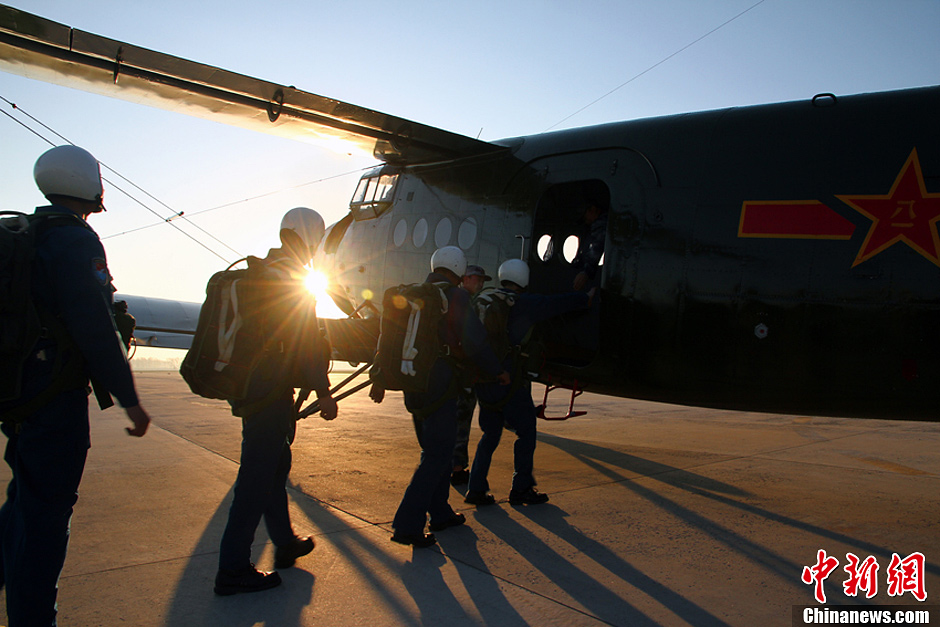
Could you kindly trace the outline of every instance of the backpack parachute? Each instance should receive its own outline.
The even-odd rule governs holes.
[[[73,344],[62,322],[38,307],[33,300],[31,292],[31,273],[37,242],[45,229],[59,225],[90,227],[76,215],[69,213],[45,213],[29,215],[13,211],[0,211],[0,403],[3,407],[0,418],[4,422],[17,422],[40,408],[68,385],[83,377],[80,357],[76,351],[59,350],[52,371],[52,383],[36,396],[24,402],[18,403],[23,391],[23,367],[41,336],[48,333],[62,348]]]
[[[401,285],[387,289],[383,297],[380,336],[375,361],[370,373],[371,380],[384,389],[417,392],[427,392],[431,366],[443,352],[439,333],[439,323],[448,310],[448,301],[444,290],[451,285],[447,283],[422,283],[418,284]]]
[[[0,402],[11,401],[19,398],[22,391],[23,365],[40,336],[42,326],[30,294],[30,281],[32,261],[34,256],[35,230],[30,228],[30,221],[26,215],[18,212],[2,211],[0,221]]]
[[[508,335],[508,322],[510,309],[515,303],[515,294],[496,288],[486,288],[475,296],[473,302],[474,308],[486,331],[489,344],[498,359],[503,360],[512,350]]]
[[[206,288],[206,299],[201,309],[192,345],[181,364],[180,373],[193,392],[201,397],[239,402],[248,399],[248,388],[251,376],[267,354],[281,353],[277,361],[280,372],[278,384],[296,386],[297,359],[302,347],[323,353],[324,343],[314,347],[303,347],[304,343],[320,343],[319,330],[306,328],[317,323],[312,296],[299,292],[299,282],[268,266],[263,259],[248,257],[248,269],[231,269],[235,264],[211,277]]]

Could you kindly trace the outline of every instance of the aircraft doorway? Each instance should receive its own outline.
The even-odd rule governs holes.
[[[600,296],[607,233],[606,224],[610,206],[610,189],[599,178],[561,183],[551,186],[542,194],[536,209],[531,250],[528,255],[531,275],[530,290],[536,293],[560,293],[575,290],[586,291],[596,286],[598,295],[589,311],[574,312],[543,324],[539,331],[549,361],[582,368],[591,363],[599,351],[600,307]]]

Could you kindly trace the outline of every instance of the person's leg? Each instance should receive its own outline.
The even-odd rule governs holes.
[[[420,442],[422,448],[418,467],[415,470],[393,521],[393,528],[396,534],[413,536],[423,534],[428,512],[432,511],[432,517],[441,514],[447,505],[447,497],[456,429],[455,422],[456,399],[450,399],[436,411],[422,419],[415,419],[415,429],[421,433]]]
[[[528,392],[520,389],[521,395],[514,399],[507,407],[512,407],[506,414],[506,422],[511,425],[516,435],[516,440],[514,444],[514,471],[511,489],[514,492],[523,492],[536,485],[534,474],[534,454],[537,442],[537,422],[536,411]]]
[[[296,421],[292,413],[279,416],[285,420],[283,427],[286,436],[272,482],[268,504],[263,514],[266,527],[269,536],[274,544],[279,547],[291,545],[297,538],[290,520],[287,490],[286,486],[292,464],[292,456],[291,445],[296,433]]]
[[[468,494],[484,494],[489,490],[488,475],[493,455],[500,442],[503,429],[503,412],[487,409],[481,404],[479,419],[482,434],[473,459],[468,486]]]
[[[3,514],[2,556],[8,615],[11,625],[50,625],[55,623],[58,579],[66,558],[70,529],[70,519],[76,502],[89,444],[88,407],[84,388],[62,393],[22,424],[19,433],[11,436],[5,458],[14,472]]]
[[[285,430],[284,415],[290,415],[291,402],[281,399],[243,420],[241,461],[233,492],[233,499],[230,507],[228,520],[220,545],[219,569],[229,571],[243,571],[251,566],[251,547],[258,524],[274,498],[283,498],[286,507],[286,492],[282,497],[283,483],[280,484],[280,490],[274,490],[275,483],[284,473],[284,449],[289,447],[287,440],[289,435]],[[289,458],[287,464],[289,470]]]

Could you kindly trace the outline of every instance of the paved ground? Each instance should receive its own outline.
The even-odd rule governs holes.
[[[841,562],[824,585],[830,604],[915,604],[911,593],[888,597],[886,573],[892,554],[924,553],[927,604],[940,597],[940,424],[780,416],[706,410],[584,395],[578,403],[589,415],[564,422],[541,422],[536,464],[539,487],[552,496],[548,505],[512,508],[506,501],[511,472],[512,434],[505,434],[490,477],[499,505],[475,511],[454,490],[452,502],[468,515],[468,525],[440,533],[436,549],[414,549],[389,542],[390,522],[418,455],[412,427],[397,394],[376,407],[363,393],[341,402],[341,416],[331,423],[310,417],[299,424],[291,482],[295,528],[316,535],[317,549],[286,572],[280,589],[222,599],[212,593],[219,539],[225,523],[240,445],[239,423],[222,403],[194,397],[175,373],[138,374],[138,387],[155,423],[142,441],[125,436],[123,411],[94,412],[92,448],[72,526],[72,544],[60,584],[60,625],[211,626],[512,625],[790,625],[792,605],[813,604],[813,588],[799,580],[804,566],[814,565],[820,548]],[[870,601],[847,597],[842,589],[846,551],[879,560],[878,596]],[[256,537],[256,562],[270,569],[274,554],[262,527]]]

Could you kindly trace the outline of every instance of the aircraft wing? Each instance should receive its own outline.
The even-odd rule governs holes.
[[[0,70],[44,81],[80,89],[300,140],[345,140],[353,143],[386,162],[408,164],[483,154],[504,149],[496,145],[317,95],[91,34],[5,5],[0,5]]]
[[[185,349],[190,347],[196,329],[201,303],[185,302],[119,294],[114,295],[114,301],[125,301],[128,306],[128,313],[137,320],[134,335],[138,346]]]

